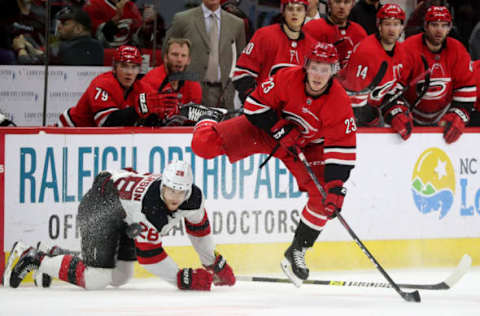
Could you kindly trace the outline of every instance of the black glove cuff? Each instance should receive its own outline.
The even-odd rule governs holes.
[[[294,126],[293,124],[288,124],[283,126],[279,129],[271,132],[271,136],[276,140],[278,141],[284,137],[289,133],[290,133]]]
[[[347,192],[347,189],[345,187],[337,186],[336,187],[330,188],[328,192],[328,193],[337,194],[335,195],[345,196]]]
[[[186,268],[181,270],[177,273],[179,273],[178,284],[179,288],[184,290],[191,289],[192,281],[192,274],[193,272],[191,268]]]

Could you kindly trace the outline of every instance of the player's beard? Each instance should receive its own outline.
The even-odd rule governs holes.
[[[428,42],[434,46],[440,46],[443,42],[445,40],[446,36],[437,36],[437,37],[430,33],[428,31],[425,35]]]
[[[185,70],[185,66],[177,66],[175,65],[171,62],[167,61],[167,65],[166,63],[167,69],[169,74],[171,74],[184,71]]]

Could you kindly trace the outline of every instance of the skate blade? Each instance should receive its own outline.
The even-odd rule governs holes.
[[[303,280],[299,278],[293,273],[290,262],[285,258],[283,258],[280,265],[284,273],[288,278],[296,287],[300,288],[303,283]]]
[[[12,269],[15,263],[21,255],[27,248],[27,247],[23,242],[19,241],[18,241],[13,244],[13,245],[8,258],[5,268],[3,276],[3,286],[6,287],[10,287],[10,279],[12,271]]]

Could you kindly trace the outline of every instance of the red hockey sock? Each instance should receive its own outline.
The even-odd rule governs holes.
[[[79,257],[70,255],[64,255],[61,265],[59,273],[59,279],[79,286],[85,288],[85,283],[84,272],[86,267],[82,260]]]

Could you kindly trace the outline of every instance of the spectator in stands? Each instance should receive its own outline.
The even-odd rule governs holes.
[[[2,9],[0,12],[0,32],[2,35],[0,41],[0,49],[3,49],[3,58],[5,63],[13,63],[12,57],[16,57],[16,62],[20,64],[38,64],[43,63],[44,54],[42,48],[44,44],[44,23],[40,16],[34,14],[31,10],[32,7],[31,0],[17,0],[15,1],[1,0],[0,5]]]
[[[244,21],[220,8],[220,0],[202,0],[202,5],[179,13],[174,16],[172,24],[166,34],[162,51],[165,51],[167,40],[172,37],[177,38],[188,38],[192,44],[191,56],[192,62],[188,69],[199,74],[202,81],[203,104],[210,106],[218,106],[233,110],[233,99],[234,91],[229,79],[232,67],[235,63],[235,55],[239,57],[245,45]]]
[[[480,22],[478,22],[474,28],[471,34],[469,41],[469,50],[472,60],[479,60],[480,58]]]
[[[133,35],[142,24],[142,17],[139,10],[133,1],[127,0],[113,0],[109,1],[101,0],[89,0],[84,6],[83,8],[89,15],[92,21],[93,26],[92,30],[95,37],[102,42],[105,47],[117,47],[131,42]]]
[[[141,9],[142,14],[143,18],[143,22],[142,26],[138,29],[134,36],[134,40],[138,47],[152,49],[155,44],[155,48],[161,48],[166,31],[165,30],[165,22],[163,18],[159,13],[155,11],[154,5],[144,5]],[[154,28],[156,23],[156,29]]]
[[[185,71],[191,61],[190,52],[191,44],[188,39],[180,39],[170,38],[167,43],[166,50],[164,53],[164,62],[162,66],[154,68],[145,75],[141,81],[148,86],[156,93],[158,97],[156,101],[159,103],[169,104],[169,107],[174,109],[168,116],[167,120],[174,115],[179,114],[181,106],[190,102],[198,104],[202,103],[202,91],[199,82],[189,80],[186,78],[178,80],[171,80],[171,74],[181,75],[188,75]],[[186,125],[185,122],[178,121],[174,123],[169,121],[167,125]]]
[[[364,28],[368,35],[373,34],[377,32],[376,15],[378,11],[382,5],[379,0],[359,0],[354,6],[351,11],[350,16],[350,20],[358,23]]]
[[[59,22],[57,28],[58,36],[60,40],[58,44],[52,47],[50,59],[52,64],[70,65],[97,66],[103,65],[103,60],[104,56],[102,43],[91,36],[91,20],[87,13],[80,8],[66,7],[57,13],[56,18]]]

